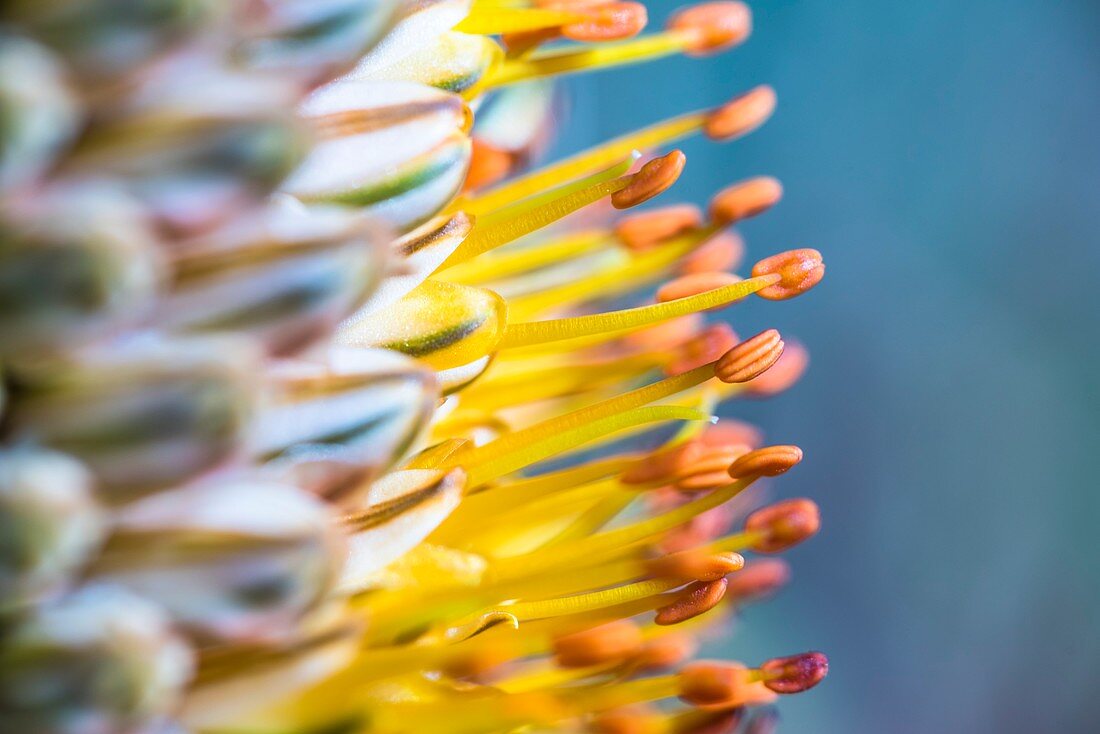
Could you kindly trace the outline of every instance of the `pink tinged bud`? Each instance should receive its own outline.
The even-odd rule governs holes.
[[[740,601],[753,600],[772,595],[788,582],[790,578],[790,568],[786,562],[778,558],[765,558],[755,560],[747,565],[739,572],[730,578],[727,593],[731,598]]]
[[[722,382],[733,384],[747,382],[763,373],[776,363],[783,351],[785,345],[778,331],[770,329],[740,343],[727,352],[716,364],[715,374]]]
[[[711,112],[704,126],[704,132],[711,140],[728,141],[745,135],[758,128],[771,117],[776,107],[777,101],[776,93],[771,87],[763,85],[737,97]]]
[[[674,356],[665,367],[665,372],[670,376],[678,375],[717,360],[738,343],[738,337],[728,325],[721,322],[708,327],[699,334],[676,347]]]
[[[622,218],[615,227],[615,236],[628,248],[635,251],[643,251],[654,247],[668,239],[700,226],[702,222],[702,213],[697,206],[690,205],[675,205],[634,214]]]
[[[710,201],[710,218],[717,224],[732,224],[758,215],[768,210],[781,199],[783,191],[782,186],[778,180],[768,177],[757,177],[733,185],[721,191]]]
[[[673,185],[680,175],[686,163],[686,157],[681,151],[675,150],[665,155],[653,159],[644,164],[639,171],[632,176],[630,182],[622,189],[611,195],[611,203],[617,209],[627,209],[645,202],[663,192]]]
[[[817,505],[809,499],[792,499],[759,509],[748,516],[744,526],[746,533],[760,533],[761,538],[752,545],[753,550],[763,553],[775,553],[783,551],[800,543],[817,533],[820,526],[820,514]]]
[[[787,445],[767,447],[750,452],[738,458],[729,468],[729,472],[732,477],[740,479],[762,476],[775,476],[784,473],[801,461],[803,456],[802,450],[798,446]]]
[[[774,365],[764,373],[744,385],[750,396],[761,398],[769,397],[780,393],[795,385],[805,372],[809,364],[809,354],[805,347],[796,341],[788,341],[784,350]]]
[[[678,599],[670,604],[658,609],[654,620],[657,625],[662,626],[674,625],[703,614],[717,605],[724,596],[727,585],[727,579],[723,578],[718,580],[709,582],[696,582],[686,587]]]
[[[777,274],[781,278],[779,282],[758,292],[757,295],[768,300],[784,300],[792,298],[813,288],[824,276],[825,268],[821,253],[816,250],[807,248],[788,251],[764,259],[756,263],[751,271],[753,277]]]
[[[688,55],[700,56],[714,54],[733,47],[745,41],[752,31],[752,17],[750,9],[742,2],[723,1],[704,3],[681,10],[674,14],[667,24],[669,30],[682,33],[689,39],[686,51]]]
[[[812,688],[825,678],[828,672],[828,658],[821,652],[808,652],[797,655],[769,660],[760,667],[766,677],[765,684],[770,690],[783,694],[797,693]]]
[[[744,254],[744,242],[736,232],[724,232],[717,235],[699,247],[685,258],[680,268],[681,272],[685,275],[704,272],[727,271],[733,270],[740,264]]]

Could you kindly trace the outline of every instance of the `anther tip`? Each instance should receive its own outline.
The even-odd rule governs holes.
[[[784,694],[796,693],[807,690],[815,686],[825,678],[828,672],[829,665],[827,656],[819,652],[808,652],[797,655],[769,660],[761,666],[761,670],[766,676],[765,685],[774,692]]]
[[[803,248],[780,253],[757,262],[752,269],[752,277],[758,277],[775,274],[780,276],[780,281],[759,291],[757,295],[768,300],[784,300],[792,298],[813,288],[824,277],[825,267],[821,253],[815,249]]]
[[[717,580],[708,582],[696,582],[688,586],[680,596],[670,604],[658,609],[654,621],[659,626],[675,625],[702,614],[716,606],[724,596],[728,583],[725,577]]]
[[[715,224],[728,225],[759,215],[774,206],[782,197],[783,187],[777,179],[770,177],[756,177],[732,185],[717,193],[711,200],[709,209],[711,218]]]
[[[632,176],[629,183],[611,196],[611,203],[617,209],[626,209],[642,203],[662,193],[674,184],[683,170],[687,157],[679,150],[674,150],[667,154],[651,160],[644,164],[639,171]]]
[[[647,8],[643,4],[635,2],[610,2],[579,10],[588,17],[583,21],[561,27],[563,37],[582,42],[597,42],[630,38],[641,32],[648,22]]]
[[[803,452],[799,447],[791,445],[780,445],[761,448],[743,455],[733,462],[728,469],[730,476],[740,479],[762,476],[775,476],[784,473],[800,462],[803,457]]]
[[[820,512],[818,506],[812,500],[800,498],[783,501],[757,510],[747,517],[744,526],[746,532],[760,534],[761,538],[752,544],[753,550],[762,553],[778,553],[800,543],[816,534],[820,527]]]
[[[744,383],[762,374],[777,362],[783,352],[785,345],[778,331],[774,329],[769,329],[739,343],[723,355],[715,364],[715,374],[721,381],[729,384]]]
[[[766,85],[762,85],[729,101],[711,112],[704,124],[704,133],[713,140],[727,141],[747,134],[758,128],[772,116],[777,104],[777,97],[774,89]]]
[[[680,10],[671,17],[667,25],[669,30],[682,33],[688,38],[685,54],[696,56],[703,56],[718,53],[738,45],[747,39],[752,29],[752,14],[748,6],[741,2],[726,0],[723,1],[704,3]]]

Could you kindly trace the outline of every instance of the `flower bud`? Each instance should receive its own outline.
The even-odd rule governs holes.
[[[130,588],[162,605],[177,622],[202,639],[243,643],[271,643],[289,638],[295,631],[298,620],[324,597],[336,580],[343,548],[324,504],[292,486],[264,480],[245,478],[205,482],[147,498],[129,507],[119,518],[118,526],[93,569],[94,574]]]
[[[630,620],[618,620],[607,624],[554,638],[552,646],[556,663],[563,667],[583,667],[615,663],[631,656],[638,651],[642,643],[642,635],[640,629]]]
[[[384,350],[342,347],[332,349],[322,358],[276,362],[269,368],[266,384],[260,395],[252,430],[252,451],[266,462],[271,473],[330,500],[353,501],[358,493],[369,487],[370,482],[404,455],[422,433],[439,399],[434,373],[398,354]]]
[[[369,69],[359,68],[346,77],[352,80],[414,82],[449,92],[460,93],[472,89],[500,61],[503,54],[498,43],[488,36],[447,31],[437,35],[431,44],[422,47],[388,66],[377,65]]]
[[[686,52],[690,55],[703,56],[720,52],[742,43],[751,34],[752,24],[751,10],[744,3],[725,0],[695,5],[679,11],[672,16],[667,25],[670,30],[683,33],[689,40]]]
[[[763,553],[775,553],[783,551],[800,543],[817,533],[820,526],[820,515],[818,507],[813,501],[806,499],[793,499],[780,502],[757,510],[747,517],[744,526],[747,533],[760,534],[760,539],[755,541],[752,546],[753,550]]]
[[[258,354],[247,344],[228,339],[176,340],[136,339],[84,354],[71,360],[42,363],[15,372],[9,430],[13,438],[33,440],[71,454],[83,461],[96,476],[101,498],[112,504],[178,483],[240,455],[253,399]]]
[[[13,359],[64,350],[109,336],[122,327],[132,324],[145,315],[161,287],[162,265],[158,242],[143,216],[131,200],[112,188],[77,187],[49,191],[28,206],[13,206],[4,211],[0,223],[0,330],[0,356]]]
[[[729,468],[729,475],[737,479],[744,479],[762,476],[775,476],[784,473],[801,461],[803,455],[801,449],[796,446],[784,445],[767,447],[755,450],[743,455],[733,462]]]
[[[260,215],[244,219],[209,236],[173,248],[173,276],[168,296],[160,301],[154,319],[160,327],[175,331],[209,331],[230,330],[247,333],[259,339],[272,354],[295,353],[331,333],[338,323],[362,304],[382,279],[385,261],[385,235],[359,214],[338,209],[272,205]]]
[[[0,191],[32,181],[42,174],[76,133],[80,121],[77,102],[65,83],[64,70],[48,51],[34,42],[4,33],[0,37],[0,116],[5,121],[0,134]]]
[[[746,382],[763,373],[776,363],[783,351],[785,345],[778,331],[769,329],[736,345],[718,360],[715,366],[715,374],[723,383],[734,384]]]
[[[765,684],[769,689],[778,693],[789,694],[804,691],[817,685],[828,674],[828,658],[820,652],[808,652],[797,655],[769,660],[760,667],[765,676]]]
[[[192,655],[186,644],[174,634],[160,608],[119,588],[93,584],[38,609],[6,630],[0,657],[0,715],[9,731],[51,734],[75,734],[148,731],[159,726],[174,709],[192,672]]]
[[[824,275],[825,269],[820,252],[813,249],[801,249],[784,252],[764,259],[756,263],[751,271],[753,277],[777,274],[781,277],[780,281],[759,291],[757,295],[768,300],[787,300],[808,291],[820,281]]]
[[[28,448],[0,450],[0,609],[12,603],[21,603],[56,588],[71,576],[98,544],[104,532],[105,518],[93,499],[93,478],[80,463],[62,454]]]
[[[300,113],[322,139],[283,185],[283,190],[308,202],[329,202],[365,208],[371,214],[401,230],[408,230],[433,216],[449,202],[462,186],[469,162],[470,144],[468,133],[471,113],[459,96],[411,82],[340,80],[319,89],[301,106]]]

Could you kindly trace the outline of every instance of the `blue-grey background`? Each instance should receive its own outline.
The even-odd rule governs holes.
[[[685,177],[661,201],[700,200],[729,182],[760,173],[779,176],[788,192],[780,207],[744,228],[751,259],[796,246],[823,250],[829,271],[822,286],[803,298],[780,304],[758,302],[730,311],[742,334],[773,325],[809,344],[812,372],[793,391],[769,403],[731,405],[729,412],[758,421],[775,442],[802,444],[808,459],[773,487],[778,496],[809,495],[820,501],[825,525],[819,537],[792,554],[795,583],[774,602],[749,612],[730,643],[731,653],[748,662],[816,647],[829,653],[833,672],[819,689],[782,701],[783,732],[1095,733],[1100,730],[1100,490],[1095,469],[1100,445],[1100,1],[1083,0],[757,0],[753,39],[734,53],[703,60],[678,59],[568,80],[575,104],[558,149],[575,150],[676,112],[713,105],[760,82],[777,88],[781,105],[770,125],[746,140],[720,147],[699,138],[683,145],[689,161]],[[660,23],[676,3],[653,1],[650,26]]]

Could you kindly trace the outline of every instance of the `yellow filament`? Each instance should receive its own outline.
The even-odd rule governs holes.
[[[633,151],[655,148],[686,136],[700,129],[707,119],[707,112],[696,112],[676,117],[625,135],[503,184],[462,202],[461,209],[475,215],[490,212],[558,186],[563,182],[589,174],[593,171],[610,166],[631,155]]]
[[[492,8],[475,5],[465,19],[455,26],[454,30],[466,33],[486,35],[495,35],[553,28],[580,22],[586,19],[583,15],[562,11],[533,8],[514,8],[500,7]]]
[[[683,34],[672,32],[663,32],[616,43],[604,43],[596,45],[564,48],[541,52],[517,58],[506,59],[482,84],[483,90],[527,80],[600,68],[605,68],[656,59],[683,51],[689,38]]]
[[[575,233],[539,245],[474,259],[448,269],[446,275],[448,280],[468,284],[483,284],[490,281],[518,275],[596,251],[615,242],[610,233],[605,231]]]
[[[614,312],[540,321],[509,324],[502,339],[498,345],[499,349],[523,347],[607,333],[622,333],[642,328],[659,322],[713,308],[717,308],[744,298],[777,282],[781,278],[777,273],[746,280],[699,294],[659,304]]]
[[[484,226],[475,226],[473,231],[436,270],[443,270],[453,265],[461,263],[535,231],[581,208],[597,201],[626,187],[632,177],[620,177],[609,180],[600,181],[580,190],[571,191],[553,199],[544,202],[538,207],[524,211],[516,216],[502,219]]]

